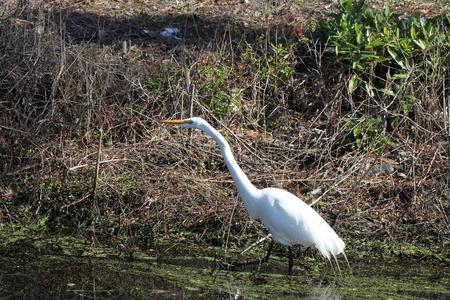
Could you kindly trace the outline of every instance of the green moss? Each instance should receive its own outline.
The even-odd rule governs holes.
[[[387,260],[350,257],[351,271],[341,262],[341,272],[323,261],[307,255],[295,260],[294,276],[287,276],[287,260],[281,246],[274,249],[275,256],[265,265],[254,265],[238,268],[234,272],[222,269],[216,254],[222,255],[224,249],[215,247],[201,247],[184,243],[164,243],[167,247],[164,256],[159,256],[155,251],[141,251],[134,249],[133,255],[124,259],[116,249],[94,241],[89,237],[79,236],[49,235],[35,226],[28,228],[14,228],[2,225],[0,237],[3,241],[0,247],[0,267],[2,274],[26,274],[23,281],[12,280],[13,276],[4,276],[0,295],[7,296],[19,292],[20,297],[37,297],[45,293],[50,297],[62,296],[71,297],[81,294],[85,297],[101,297],[129,299],[146,299],[158,296],[173,298],[224,298],[239,294],[248,299],[272,299],[276,298],[293,299],[303,298],[322,299],[324,295],[346,299],[442,299],[450,297],[450,279],[445,276],[445,266],[428,264],[414,260]],[[235,249],[228,249],[227,256],[242,262],[245,258]],[[31,282],[40,282],[42,286],[30,288]]]

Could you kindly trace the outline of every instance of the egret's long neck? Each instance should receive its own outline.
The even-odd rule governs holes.
[[[218,144],[222,152],[223,157],[230,173],[236,185],[238,191],[246,206],[251,214],[249,205],[253,204],[255,203],[248,203],[247,199],[251,199],[256,198],[259,190],[253,185],[245,174],[239,166],[234,158],[229,145],[225,138],[217,131],[214,128],[210,127],[203,131],[212,136]]]

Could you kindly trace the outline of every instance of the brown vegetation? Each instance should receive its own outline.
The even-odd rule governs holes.
[[[395,147],[385,144],[376,156],[371,149],[341,144],[347,132],[342,116],[378,115],[378,106],[361,91],[351,96],[347,87],[348,73],[329,79],[339,64],[323,54],[323,43],[313,30],[320,16],[316,7],[307,1],[303,7],[287,1],[275,8],[259,0],[257,10],[249,3],[230,4],[226,1],[200,2],[178,7],[168,1],[148,1],[137,4],[103,1],[91,4],[45,1],[2,1],[3,11],[0,16],[0,155],[0,223],[25,224],[30,221],[43,220],[49,229],[74,228],[81,234],[89,234],[94,226],[98,237],[108,238],[128,249],[156,247],[161,238],[182,241],[187,231],[191,242],[242,247],[257,240],[266,230],[249,219],[214,141],[204,134],[160,125],[157,120],[186,117],[193,91],[194,115],[202,116],[228,137],[238,161],[253,183],[259,187],[273,186],[286,189],[304,198],[307,203],[318,202],[314,207],[329,221],[352,249],[369,251],[374,242],[386,253],[411,254],[403,245],[421,244],[431,248],[430,253],[413,253],[417,256],[443,259],[442,253],[448,256],[450,199],[449,133],[445,131],[444,98],[448,96],[448,65],[441,77],[426,77],[430,80],[410,82],[417,100],[408,112],[400,117],[397,128],[384,132],[395,143]],[[308,40],[301,42],[290,39],[294,28],[287,25],[290,16],[295,16],[308,33]],[[385,171],[375,175],[372,166],[391,164],[396,172]],[[167,27],[181,29],[175,37],[165,37],[160,34]],[[286,42],[276,50],[270,43],[278,39]],[[436,14],[433,7],[425,14]]]

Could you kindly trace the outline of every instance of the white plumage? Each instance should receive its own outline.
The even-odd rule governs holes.
[[[200,118],[190,118],[185,120],[175,120],[161,121],[161,123],[179,124],[184,127],[199,129],[210,135],[218,144],[221,149],[223,157],[235,183],[239,193],[251,218],[261,220],[272,234],[275,241],[288,246],[299,244],[306,246],[315,246],[325,258],[329,259],[343,252],[345,244],[323,218],[312,208],[290,192],[276,188],[257,189],[249,180],[245,174],[235,161],[228,143],[225,138],[204,120]],[[292,265],[290,256],[289,274],[291,273]]]

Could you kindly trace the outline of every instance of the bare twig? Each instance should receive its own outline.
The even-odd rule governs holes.
[[[92,191],[93,205],[93,209],[96,214],[100,211],[98,206],[97,199],[97,192],[99,176],[100,161],[101,155],[102,145],[103,131],[104,130],[100,129],[100,133],[98,145],[97,157],[95,171],[93,187]]]
[[[113,162],[125,161],[140,162],[139,160],[129,159],[108,159],[110,160],[99,161],[97,160],[95,164],[97,167],[97,163],[100,164],[108,163]],[[94,165],[94,163],[86,163],[88,164],[84,164],[72,167],[69,168],[68,171],[73,171],[77,169],[82,168],[89,167]]]
[[[268,235],[264,237],[252,244],[240,253],[241,255],[245,254],[245,253],[253,248],[258,245],[265,241],[267,239],[273,236],[271,235],[273,234],[268,234]]]

